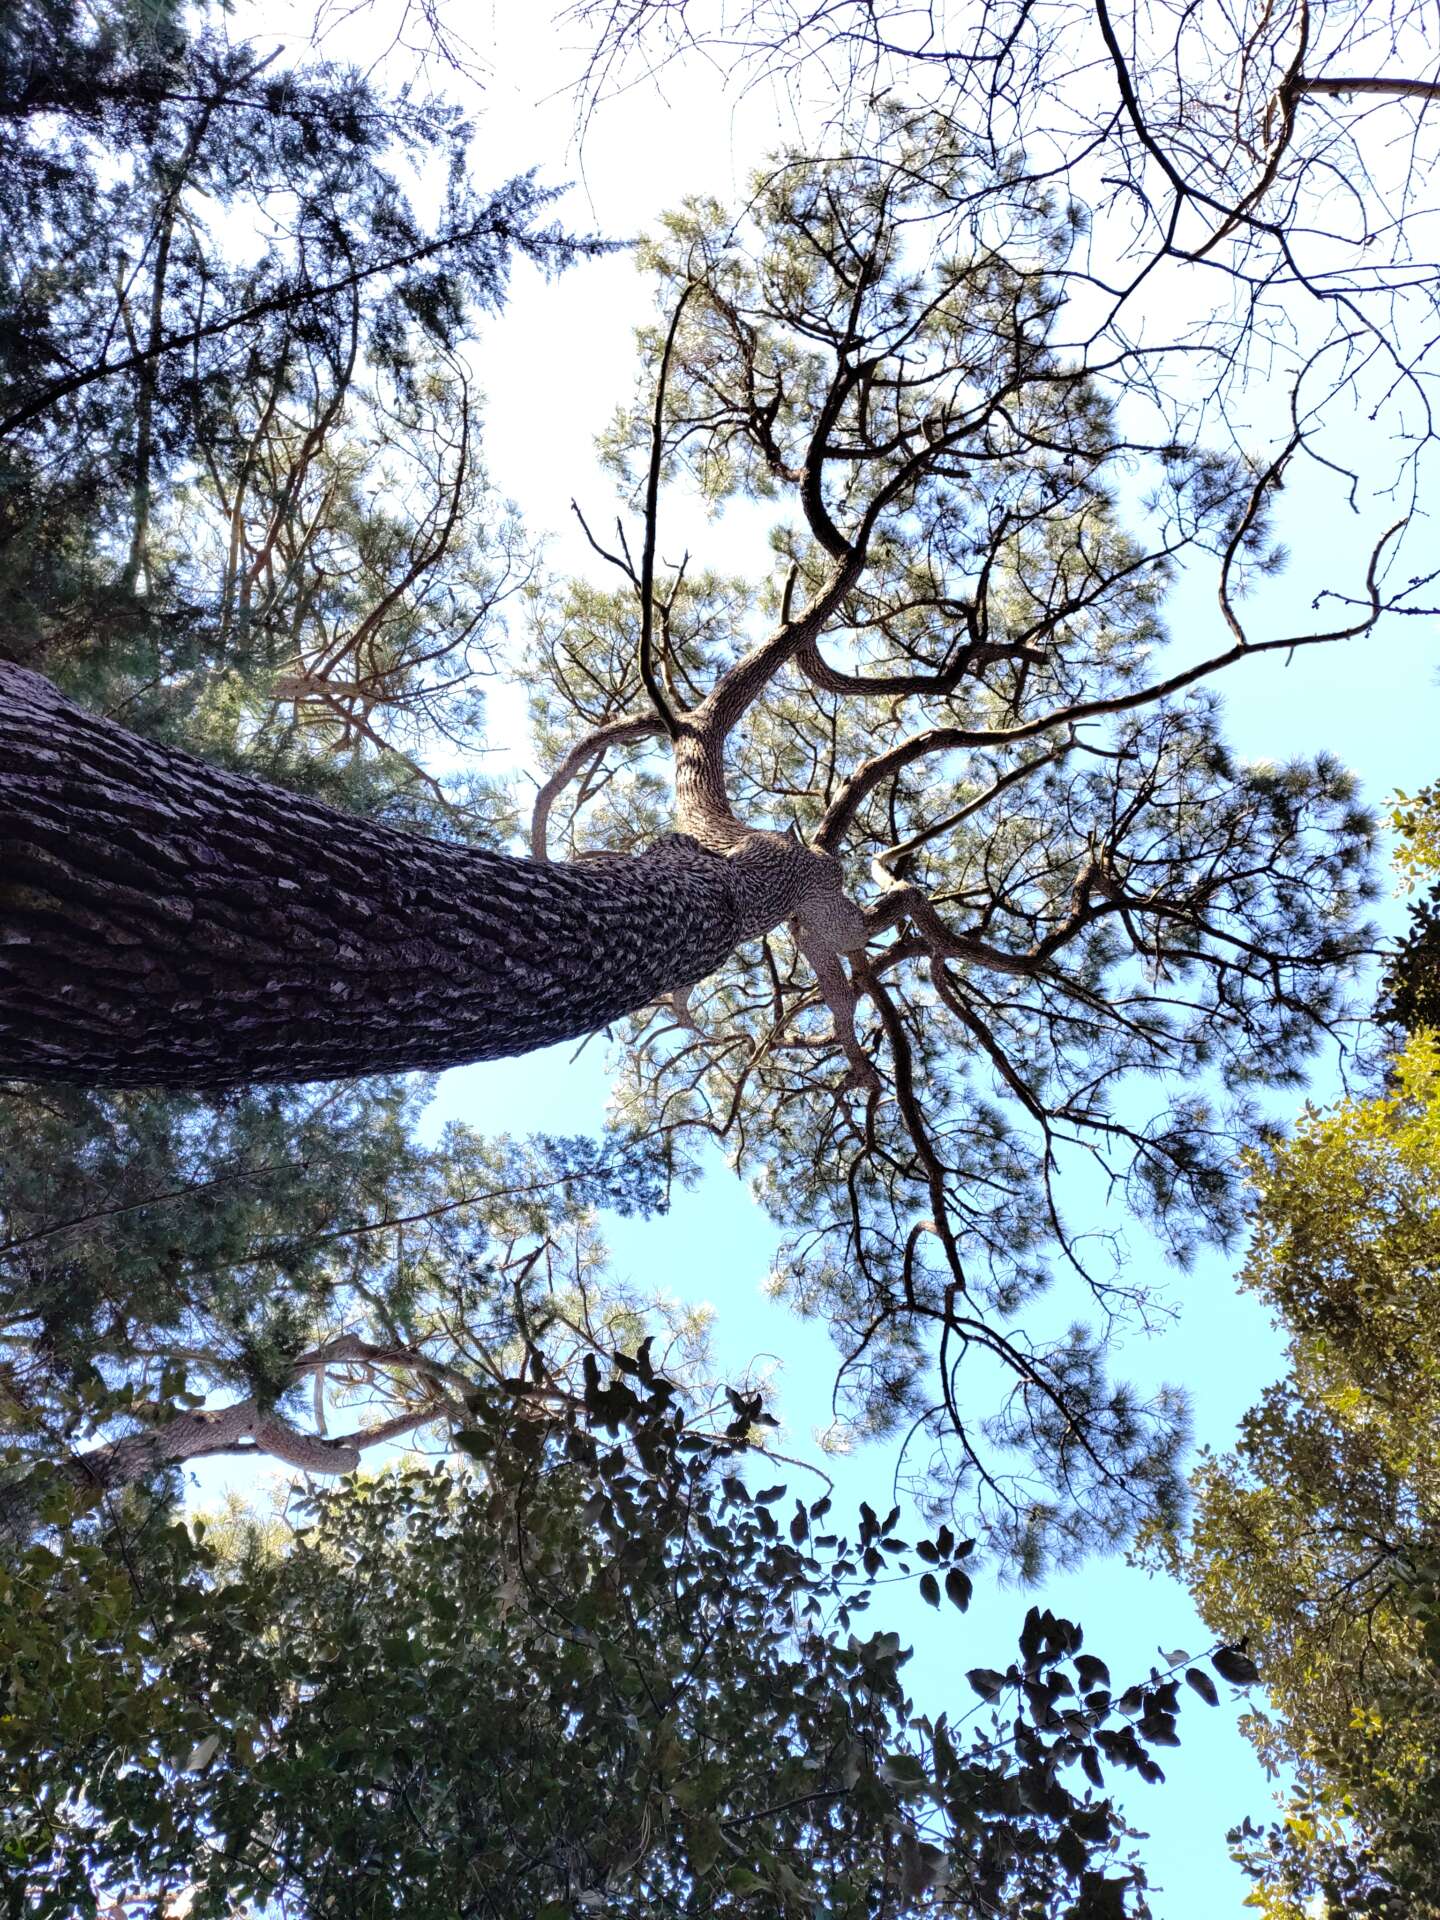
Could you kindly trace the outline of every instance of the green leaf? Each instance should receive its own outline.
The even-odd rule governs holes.
[[[770,1882],[747,1867],[737,1865],[731,1869],[726,1877],[726,1884],[731,1891],[740,1894],[762,1892],[771,1893],[773,1889]]]
[[[687,1829],[688,1852],[692,1870],[701,1874],[712,1865],[722,1850],[723,1839],[719,1824],[711,1818],[698,1818]]]
[[[940,1590],[938,1581],[933,1574],[926,1572],[921,1578],[919,1584],[921,1597],[928,1605],[938,1608],[940,1603]]]

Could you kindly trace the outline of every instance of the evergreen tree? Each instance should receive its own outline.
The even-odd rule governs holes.
[[[893,109],[882,142],[779,163],[758,188],[747,227],[707,203],[683,207],[648,253],[664,324],[643,340],[640,401],[619,417],[609,451],[640,497],[638,537],[600,550],[622,576],[614,600],[582,588],[541,620],[534,674],[554,764],[533,811],[530,859],[364,827],[106,727],[12,667],[4,729],[12,861],[1,1029],[8,1071],[36,1080],[199,1086],[441,1066],[523,1050],[660,1005],[631,1035],[633,1123],[730,1139],[796,1235],[782,1283],[837,1328],[851,1415],[874,1429],[916,1424],[937,1443],[937,1500],[963,1490],[1025,1568],[1113,1540],[1176,1499],[1184,1407],[1174,1393],[1145,1404],[1107,1379],[1104,1333],[1081,1326],[1037,1344],[1019,1317],[1062,1262],[1108,1321],[1141,1294],[1074,1245],[1053,1191],[1060,1156],[1087,1149],[1179,1253],[1236,1225],[1235,1158],[1258,1131],[1257,1089],[1292,1085],[1343,1009],[1348,969],[1363,949],[1370,821],[1334,760],[1241,767],[1227,753],[1208,679],[1263,655],[1370,631],[1386,602],[1378,586],[1340,627],[1262,635],[1241,621],[1242,590],[1278,562],[1270,521],[1285,467],[1132,436],[1115,387],[1051,340],[1078,230],[1037,186],[1005,182],[1003,246],[993,194],[966,199],[970,154],[946,120]],[[768,576],[745,587],[657,564],[663,488],[687,468],[712,495],[785,503]],[[1223,640],[1197,661],[1157,672],[1166,578],[1182,558],[1215,568]],[[1015,1384],[985,1434],[964,1416],[955,1371],[967,1357]],[[603,786],[602,832],[571,824],[571,861],[548,858],[550,827]],[[1137,464],[1155,484],[1125,524],[1116,494]]]
[[[526,1326],[545,1327],[556,1379],[576,1373],[579,1354],[634,1335],[639,1308],[616,1283],[600,1286],[595,1208],[648,1211],[666,1205],[665,1170],[651,1155],[576,1139],[488,1140],[455,1123],[429,1148],[416,1135],[425,1086],[372,1080],[320,1094],[241,1092],[213,1105],[194,1096],[18,1090],[0,1100],[0,1336],[9,1470],[3,1516],[22,1533],[52,1486],[69,1484],[92,1498],[162,1481],[190,1461],[219,1454],[262,1455],[323,1475],[352,1472],[367,1449],[403,1437],[448,1445],[470,1390],[507,1379],[520,1363],[515,1346]]]
[[[530,559],[510,513],[484,478],[476,403],[459,357],[479,316],[499,308],[514,257],[552,270],[596,250],[546,222],[555,193],[520,175],[487,196],[471,183],[472,126],[438,98],[386,97],[354,72],[236,40],[200,11],[23,0],[0,28],[0,219],[10,240],[0,278],[0,657],[26,663],[145,735],[198,747],[221,765],[246,764],[283,784],[442,834],[492,835],[505,817],[481,780],[435,781],[416,760],[420,732],[469,736],[498,604],[528,576]]]

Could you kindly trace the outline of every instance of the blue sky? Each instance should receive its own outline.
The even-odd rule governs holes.
[[[687,190],[730,195],[782,128],[783,110],[763,92],[732,98],[705,69],[672,72],[663,95],[637,91],[595,118],[581,152],[570,145],[575,109],[562,87],[578,65],[559,54],[541,8],[500,7],[467,30],[493,70],[481,101],[481,157],[493,155],[495,178],[535,162],[545,178],[578,180],[566,209],[573,224],[629,236]],[[583,267],[551,287],[522,274],[505,317],[486,330],[475,368],[488,396],[486,438],[493,479],[518,501],[533,532],[552,534],[551,563],[558,571],[580,563],[568,505],[574,495],[604,524],[613,511],[610,481],[594,467],[589,442],[630,389],[630,329],[646,317],[645,292],[627,256]],[[1230,740],[1245,757],[1277,759],[1329,747],[1358,774],[1372,804],[1440,773],[1440,704],[1434,624],[1413,620],[1340,647],[1246,663],[1223,680]],[[813,1431],[827,1422],[834,1356],[823,1328],[799,1325],[763,1291],[777,1235],[721,1163],[661,1221],[608,1223],[616,1276],[714,1305],[718,1357],[734,1369],[771,1355],[786,1450],[815,1454]],[[1084,1622],[1088,1644],[1120,1673],[1142,1676],[1159,1647],[1196,1650],[1207,1642],[1182,1590],[1111,1561],[1047,1584],[1035,1597],[980,1584],[969,1616],[931,1613],[912,1592],[890,1590],[888,1623],[913,1637],[918,1654],[908,1673],[919,1711],[968,1710],[967,1666],[1005,1663],[1030,1597]],[[1165,1756],[1168,1787],[1128,1791],[1132,1819],[1153,1836],[1145,1848],[1163,1920],[1206,1920],[1240,1908],[1245,1884],[1225,1857],[1225,1826],[1266,1809],[1268,1789],[1226,1703],[1216,1712],[1197,1703],[1183,1715],[1181,1749]],[[1120,1370],[1143,1381],[1180,1380],[1191,1392],[1198,1438],[1223,1448],[1241,1414],[1279,1370],[1279,1343],[1256,1303],[1234,1294],[1234,1257],[1214,1254],[1167,1280],[1177,1318],[1150,1342],[1127,1349]],[[445,1075],[432,1119],[457,1117],[484,1131],[595,1132],[603,1122],[607,1082],[600,1043],[573,1062],[573,1046]],[[1309,626],[1313,561],[1360,550],[1363,535],[1331,478],[1299,474],[1285,496],[1291,567],[1255,606],[1258,620]],[[759,570],[766,559],[760,522],[741,512],[717,527],[683,507],[669,524],[703,562]],[[1170,614],[1179,653],[1225,643],[1208,588],[1182,582]],[[878,1446],[830,1466],[843,1498],[884,1501],[894,1461]],[[502,757],[523,757],[523,699],[500,690],[490,701],[491,736]],[[1069,1199],[1076,1225],[1114,1225],[1098,1187],[1076,1182]],[[1129,1234],[1132,1259],[1159,1276],[1164,1255],[1138,1228]],[[364,58],[366,46],[337,34],[331,52]],[[1315,1097],[1332,1097],[1334,1078],[1321,1068]],[[1393,927],[1403,909],[1386,899],[1379,912]]]

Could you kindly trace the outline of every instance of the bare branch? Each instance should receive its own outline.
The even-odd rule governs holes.
[[[548,821],[556,801],[567,786],[598,761],[610,746],[628,744],[663,734],[664,726],[659,714],[629,716],[609,722],[589,734],[573,747],[538,791],[532,811],[531,852],[534,860],[548,860],[547,837]]]

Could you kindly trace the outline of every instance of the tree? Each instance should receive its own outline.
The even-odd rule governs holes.
[[[557,196],[521,176],[484,200],[469,185],[466,162],[472,130],[456,109],[433,97],[384,99],[356,73],[320,63],[272,72],[280,54],[228,41],[201,16],[192,34],[175,6],[149,10],[117,2],[92,16],[67,0],[29,0],[7,20],[0,176],[22,252],[8,279],[1,437],[11,447],[67,445],[97,424],[108,439],[110,394],[132,385],[137,445],[119,450],[138,505],[125,570],[132,588],[144,575],[145,497],[162,470],[148,463],[169,437],[161,423],[257,374],[247,355],[274,342],[277,321],[303,328],[291,341],[319,351],[344,338],[358,308],[374,364],[400,364],[412,325],[438,344],[455,341],[468,313],[498,303],[515,254],[554,268],[597,249],[535,219]],[[203,193],[229,210],[255,213],[265,238],[249,262],[227,259],[187,195]],[[399,156],[408,148],[414,160],[434,158],[443,180],[439,221],[427,228],[412,209]],[[103,156],[118,177],[107,193],[96,172]],[[123,244],[131,229],[142,237],[135,256]],[[286,227],[272,217],[286,204],[295,217]]]
[[[1428,889],[1411,903],[1410,925],[1387,962],[1382,1014],[1410,1031],[1440,1028],[1440,788],[1432,783],[1413,797],[1399,793],[1390,823],[1400,837],[1396,863],[1408,893],[1423,885]]]
[[[68,1483],[94,1496],[165,1478],[190,1461],[219,1454],[266,1455],[313,1474],[352,1473],[368,1449],[404,1437],[434,1436],[443,1448],[465,1415],[465,1394],[513,1374],[523,1328],[545,1328],[556,1393],[578,1375],[579,1355],[636,1336],[638,1305],[614,1282],[600,1286],[594,1210],[649,1211],[666,1205],[665,1169],[655,1158],[614,1140],[601,1149],[580,1139],[486,1140],[455,1123],[429,1148],[414,1131],[427,1088],[372,1081],[309,1097],[287,1092],[240,1094],[215,1107],[191,1096],[18,1091],[1,1100],[0,1392],[10,1465],[4,1517],[22,1531],[48,1486]],[[676,1362],[696,1345],[675,1320]]]
[[[1266,1763],[1294,1769],[1298,1794],[1284,1822],[1264,1832],[1247,1820],[1232,1838],[1269,1912],[1290,1917],[1318,1896],[1326,1913],[1440,1913],[1435,1820],[1436,1685],[1440,1652],[1440,1567],[1434,1551],[1440,1493],[1434,1470],[1440,1415],[1433,1330],[1440,1257],[1440,1055],[1435,1031],[1419,1023],[1384,1060],[1384,1091],[1305,1113],[1292,1136],[1253,1160],[1254,1229],[1243,1281],[1271,1306],[1289,1337],[1289,1371],[1246,1417],[1232,1452],[1201,1457],[1194,1528],[1183,1556],[1169,1548],[1209,1625],[1256,1642],[1275,1713],[1251,1715],[1247,1729]],[[1396,867],[1409,889],[1437,867],[1432,789],[1396,804]],[[1390,959],[1386,1015],[1403,996],[1424,940],[1426,902],[1411,909],[1415,926]]]
[[[1309,1050],[1335,1026],[1360,929],[1370,823],[1336,763],[1237,767],[1204,681],[1255,656],[1368,632],[1387,604],[1379,543],[1357,615],[1337,628],[1259,636],[1242,621],[1243,589],[1276,560],[1268,522],[1284,469],[1130,435],[1105,382],[1051,347],[1056,281],[1075,232],[1035,188],[1016,187],[997,248],[992,206],[964,202],[966,155],[932,116],[894,114],[885,148],[781,163],[757,191],[752,232],[707,205],[682,210],[651,252],[666,322],[647,342],[641,404],[618,422],[613,455],[641,491],[641,536],[601,549],[625,577],[618,600],[578,592],[540,622],[537,670],[556,762],[536,801],[530,860],[366,829],[127,738],[10,670],[5,793],[12,845],[3,1061],[25,1078],[190,1085],[442,1066],[589,1031],[668,993],[667,1011],[634,1034],[636,1123],[729,1138],[797,1235],[786,1284],[838,1328],[853,1412],[873,1427],[917,1420],[947,1454],[939,1498],[967,1484],[1022,1565],[1116,1538],[1178,1493],[1179,1400],[1144,1406],[1106,1380],[1103,1339],[1079,1328],[1041,1343],[1005,1325],[1046,1283],[1056,1247],[1113,1319],[1137,1294],[1072,1242],[1052,1188],[1062,1157],[1088,1149],[1179,1250],[1235,1224],[1233,1157],[1257,1126],[1252,1090],[1295,1083]],[[746,494],[787,504],[772,580],[748,589],[657,563],[661,487],[686,462],[717,499]],[[1163,586],[1181,558],[1214,566],[1226,644],[1157,676]],[[1006,1368],[1017,1387],[982,1451],[956,1400],[953,1371],[967,1353]],[[608,799],[604,845],[573,829],[574,861],[548,860],[548,833],[575,784]],[[1123,526],[1115,488],[1137,463],[1155,487]],[[1139,1112],[1129,1090],[1148,1079],[1163,1090],[1158,1114]],[[668,760],[676,788],[671,820],[653,803]],[[58,814],[51,784],[57,751],[73,773]],[[1007,1449],[1045,1464],[1028,1480],[1002,1461]],[[937,1392],[923,1376],[929,1339],[939,1341]],[[596,772],[617,751],[640,776]],[[701,1006],[682,991],[713,975]]]
[[[781,82],[812,112],[831,102],[839,119],[895,92],[939,110],[971,159],[966,197],[1001,207],[1015,182],[1039,185],[1069,205],[1083,239],[1066,282],[1071,346],[1195,417],[1216,412],[1249,445],[1268,393],[1288,407],[1299,446],[1339,465],[1357,493],[1394,484],[1413,498],[1433,442],[1426,393],[1434,378],[1435,237],[1426,184],[1435,156],[1432,111],[1440,86],[1433,36],[1419,7],[1298,1],[1223,9],[1092,0],[846,0],[811,8],[777,0],[571,0],[563,16],[594,35],[583,87],[586,119],[635,79],[695,50],[728,74]],[[1356,472],[1354,425],[1370,405],[1381,428]]]
[[[522,177],[484,197],[470,184],[471,125],[444,102],[408,92],[390,99],[351,71],[239,43],[198,16],[113,4],[97,10],[31,0],[8,16],[0,56],[0,216],[14,236],[0,308],[0,654],[45,672],[88,705],[123,715],[127,727],[235,762],[233,734],[263,735],[275,750],[250,768],[344,804],[388,792],[393,816],[446,834],[476,830],[476,796],[419,768],[418,734],[470,729],[501,603],[529,576],[530,553],[483,472],[476,398],[459,357],[480,314],[499,307],[514,257],[553,269],[598,250],[543,221],[556,193]],[[479,782],[479,835],[494,828]],[[415,198],[440,201],[432,221],[415,213]]]
[[[1393,1060],[1388,1092],[1305,1115],[1292,1137],[1255,1164],[1256,1223],[1244,1280],[1274,1308],[1289,1336],[1290,1371],[1245,1418],[1235,1450],[1203,1458],[1195,1480],[1198,1507],[1182,1567],[1206,1623],[1227,1636],[1248,1635],[1262,1666],[1274,1713],[1252,1715],[1247,1729],[1265,1759],[1297,1769],[1300,1800],[1274,1836],[1243,1833],[1252,1868],[1282,1913],[1296,1913],[1318,1891],[1328,1912],[1440,1914],[1440,1836],[1436,1826],[1437,1680],[1440,1676],[1440,1486],[1436,1479],[1440,1370],[1435,1338],[1440,1242],[1440,1054],[1434,1033],[1419,1031]]]
[[[401,1468],[302,1503],[287,1524],[179,1525],[133,1501],[97,1521],[56,1514],[64,1556],[40,1544],[0,1587],[10,1690],[0,1733],[12,1795],[6,1852],[35,1915],[94,1913],[98,1900],[186,1891],[194,1916],[234,1913],[236,1901],[282,1902],[293,1912],[456,1917],[790,1913],[1000,1913],[1092,1920],[1146,1911],[1143,1870],[1121,1851],[1131,1833],[1103,1787],[1107,1768],[1164,1778],[1151,1749],[1177,1744],[1180,1676],[1156,1670],[1120,1696],[1074,1624],[1032,1607],[1011,1666],[970,1671],[968,1698],[993,1707],[991,1726],[964,1731],[965,1715],[911,1718],[900,1639],[867,1619],[876,1581],[916,1574],[932,1603],[966,1607],[970,1547],[947,1530],[911,1548],[868,1506],[843,1534],[826,1530],[829,1498],[783,1504],[784,1486],[751,1488],[740,1472],[759,1400],[743,1400],[727,1426],[695,1420],[645,1344],[606,1376],[591,1362],[582,1405],[483,1390],[472,1398],[471,1471]],[[1204,1668],[1189,1669],[1195,1691],[1217,1697]]]

